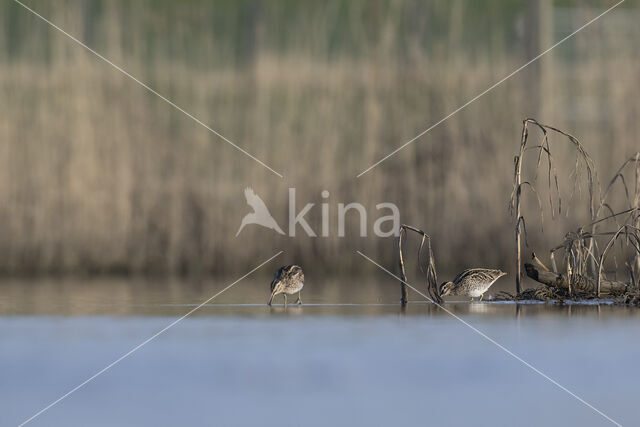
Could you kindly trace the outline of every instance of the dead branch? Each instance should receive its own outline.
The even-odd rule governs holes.
[[[525,263],[525,269],[527,276],[536,281],[550,287],[568,291],[570,284],[565,275],[556,273],[542,269],[529,263]],[[572,278],[574,291],[581,296],[597,296],[598,286],[598,282],[591,278],[573,273]],[[628,284],[621,282],[605,280],[603,279],[600,284],[601,293],[611,296],[618,296],[624,294],[629,288]]]

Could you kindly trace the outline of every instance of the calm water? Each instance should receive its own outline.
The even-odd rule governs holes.
[[[404,311],[396,304],[398,288],[391,282],[355,281],[327,282],[320,293],[310,286],[303,295],[304,307],[264,306],[267,296],[263,281],[241,283],[179,323],[29,423],[43,426],[308,425],[568,425],[611,425],[607,420],[448,314],[428,303],[413,302]],[[195,307],[233,280],[200,283],[100,281],[17,281],[0,283],[0,426],[17,425]],[[610,306],[448,302],[445,307],[623,425],[636,425],[640,422],[636,407],[639,379],[636,368],[640,355],[640,310]]]

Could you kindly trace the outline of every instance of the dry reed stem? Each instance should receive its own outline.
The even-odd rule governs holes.
[[[403,252],[402,247],[403,237],[406,236],[406,230],[404,226],[400,226],[400,232],[398,238],[399,265],[401,273],[401,304],[404,305],[407,303],[407,292],[406,285],[407,279],[403,257]]]
[[[587,180],[589,192],[589,217],[594,218],[593,198],[594,194],[594,179],[595,169],[593,160],[576,137],[555,127],[543,124],[532,118],[526,118],[523,122],[519,155],[515,157],[514,185],[511,196],[511,208],[515,213],[516,272],[516,294],[520,294],[520,282],[522,273],[521,266],[521,235],[524,230],[526,244],[526,228],[524,218],[521,212],[521,194],[523,186],[527,185],[534,193],[538,200],[540,215],[543,219],[543,210],[536,190],[533,184],[528,181],[522,182],[522,166],[525,152],[530,148],[539,150],[534,181],[537,179],[537,175],[543,155],[547,158],[547,175],[549,194],[549,202],[553,219],[555,210],[554,203],[554,190],[556,195],[558,213],[562,213],[562,201],[560,193],[560,186],[557,171],[552,157],[549,131],[565,136],[575,148],[577,152],[576,164],[574,169],[577,175],[581,160],[587,172]],[[535,126],[543,133],[543,139],[540,144],[532,147],[527,147],[529,123]],[[571,252],[574,261],[580,261],[580,251]],[[571,263],[567,262],[568,269],[567,274],[571,275]]]
[[[620,166],[607,186],[601,197],[600,202],[594,216],[592,225],[592,234],[595,235],[597,226],[601,221],[611,218],[616,218],[616,224],[620,227],[621,225],[617,223],[617,216],[625,213],[629,213],[631,218],[640,206],[640,152],[637,152],[630,157]],[[611,207],[606,201],[614,185],[618,181],[622,183],[626,200],[629,206],[629,209],[616,214]],[[630,197],[629,191],[624,174],[624,170],[627,166],[635,164],[635,189],[633,198]],[[601,220],[596,220],[600,217],[600,212],[605,207],[611,215]],[[595,245],[594,253],[597,255],[597,242],[591,239],[589,250],[591,251],[593,245]],[[636,265],[640,271],[640,257],[636,256]],[[640,226],[636,219],[635,227]]]
[[[623,235],[627,239],[627,243],[632,245],[636,251],[636,259],[640,251],[640,228],[628,224],[624,224],[618,230],[609,240],[600,258],[597,279],[597,296],[600,297],[602,274],[603,276],[603,269],[604,261],[610,249],[619,236]],[[632,282],[634,281],[632,277]]]
[[[577,267],[584,266],[588,257],[591,261],[592,269],[597,280],[597,297],[601,296],[601,284],[604,273],[604,262],[615,242],[620,236],[624,236],[627,247],[631,246],[635,253],[632,263],[624,263],[629,267],[631,287],[637,289],[637,282],[636,277],[640,269],[640,154],[639,151],[622,163],[607,186],[601,197],[591,223],[578,229],[577,233],[568,233],[563,244],[553,249],[552,253],[559,249],[565,249],[565,254],[569,254],[569,266]],[[628,208],[614,213],[614,209],[606,202],[617,182],[621,183],[624,190],[624,195]],[[629,165],[635,165],[635,189],[633,195],[630,194],[624,172]],[[609,220],[614,220],[617,231],[597,232],[597,227]],[[604,251],[598,256],[598,244],[597,237],[609,236]],[[606,209],[609,215],[600,218],[602,210]],[[622,223],[618,219],[623,216],[625,217]],[[584,232],[586,228],[590,228],[591,232]],[[584,246],[585,241],[589,242],[588,247]]]
[[[402,245],[403,240],[407,235],[407,230],[412,231],[422,236],[420,245],[418,250],[417,257],[418,262],[421,272],[424,274],[429,296],[434,302],[441,303],[442,300],[439,294],[437,282],[437,275],[434,256],[431,243],[431,237],[423,231],[410,225],[402,224],[400,228],[400,232],[398,238],[399,266],[401,271],[401,304],[404,305],[407,303],[407,292],[405,283],[407,280]],[[427,249],[425,263],[421,263],[421,255],[426,243]],[[426,271],[424,266],[426,263]]]

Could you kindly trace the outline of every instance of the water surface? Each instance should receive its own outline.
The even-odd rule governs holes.
[[[604,418],[447,313],[429,303],[415,301],[403,310],[397,303],[397,288],[390,282],[355,280],[330,282],[319,291],[309,287],[303,295],[305,306],[267,307],[263,281],[241,283],[162,334],[33,421],[30,425],[54,426],[173,425],[472,425],[608,425]],[[0,425],[17,425],[201,303],[233,280],[195,283],[140,281],[13,281],[0,284]],[[635,407],[638,377],[634,366],[640,356],[640,317],[637,309],[607,305],[566,305],[494,303],[469,303],[465,301],[445,303],[446,308],[623,425],[638,424]]]

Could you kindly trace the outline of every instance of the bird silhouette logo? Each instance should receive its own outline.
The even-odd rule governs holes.
[[[252,188],[246,187],[244,193],[247,204],[255,211],[244,216],[239,229],[236,234],[236,238],[247,224],[257,224],[267,228],[272,229],[283,235],[285,234],[279,226],[269,211],[263,200],[254,192]]]

